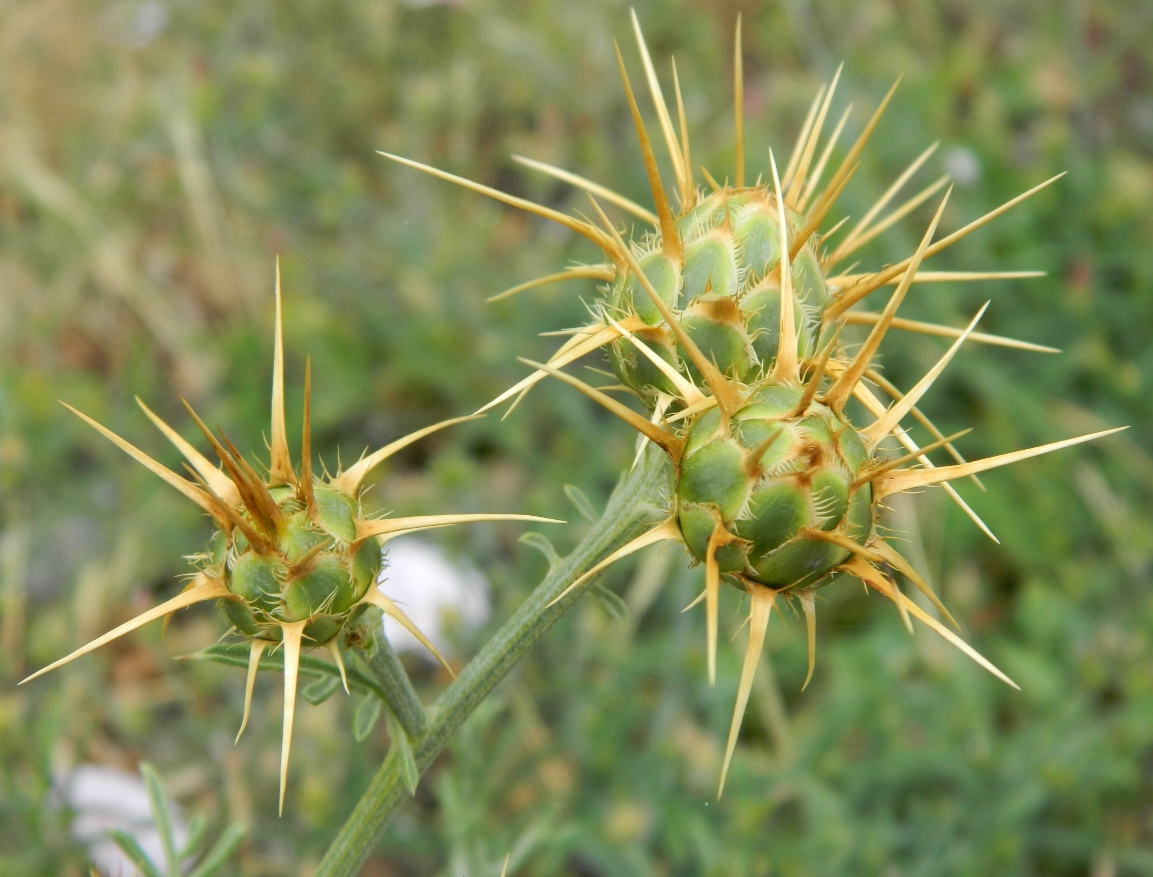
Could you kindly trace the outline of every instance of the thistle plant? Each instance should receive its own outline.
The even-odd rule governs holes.
[[[371,605],[403,624],[452,674],[452,667],[401,608],[374,586],[383,566],[382,546],[398,535],[470,522],[508,520],[558,523],[552,519],[520,514],[453,514],[401,517],[375,517],[364,514],[362,486],[366,476],[395,453],[429,434],[477,416],[458,417],[425,427],[388,444],[333,475],[314,472],[311,445],[311,366],[306,363],[299,467],[293,463],[287,442],[280,276],[277,265],[275,292],[276,303],[269,462],[258,471],[223,433],[214,434],[184,399],[184,406],[221,462],[218,468],[140,400],[137,404],[184,457],[191,479],[182,477],[110,430],[63,402],[64,406],[202,509],[217,526],[205,552],[190,558],[195,569],[182,591],[26,678],[24,683],[70,662],[150,622],[202,601],[218,601],[235,634],[249,644],[243,718],[237,740],[247,724],[256,675],[266,649],[283,651],[284,695],[279,807],[283,811],[302,649],[326,647],[348,692],[348,678],[341,649],[342,637]],[[365,645],[364,636],[344,637],[348,645]],[[392,703],[393,711],[403,715],[403,704]]]
[[[679,133],[672,118],[634,12],[635,35],[675,180],[676,209],[666,188],[618,46],[617,59],[654,203],[655,212],[567,171],[527,159],[520,161],[588,191],[595,221],[560,213],[407,159],[393,159],[565,225],[597,244],[606,258],[601,265],[581,265],[512,288],[496,299],[564,278],[595,278],[603,283],[591,323],[581,328],[544,364],[521,360],[537,370],[482,410],[522,394],[548,374],[570,384],[621,419],[664,452],[672,464],[666,519],[611,554],[570,585],[572,590],[623,557],[661,541],[680,542],[705,569],[704,592],[708,682],[715,682],[719,591],[723,580],[749,596],[749,635],[718,788],[722,790],[776,599],[796,601],[805,615],[809,650],[808,683],[814,668],[817,592],[843,572],[893,601],[909,631],[914,616],[1006,683],[1016,684],[950,629],[903,594],[891,573],[899,572],[928,598],[947,621],[960,630],[938,596],[884,536],[883,516],[888,496],[940,484],[978,526],[993,535],[948,482],[1110,434],[1108,430],[969,462],[952,445],[964,433],[946,437],[915,407],[966,340],[1041,351],[1050,348],[973,331],[985,308],[963,329],[901,320],[896,313],[913,283],[1035,276],[1035,272],[921,272],[921,263],[1059,178],[1053,177],[944,238],[934,239],[950,193],[947,188],[915,253],[897,264],[861,274],[834,273],[845,258],[947,186],[943,177],[881,217],[892,198],[933,152],[925,150],[840,242],[831,243],[848,216],[821,231],[897,87],[891,88],[826,183],[822,179],[849,114],[847,109],[823,144],[821,140],[840,72],[817,94],[783,175],[769,151],[770,179],[746,183],[740,21],[736,29],[734,84],[736,163],[731,183],[703,170],[707,191],[695,184],[680,84],[672,67]],[[874,367],[879,345],[892,328],[956,339],[939,361],[906,393],[894,387]],[[560,369],[604,346],[619,385],[597,389]],[[606,216],[599,202],[612,203],[649,226],[641,234],[622,231]],[[896,287],[880,313],[852,309],[871,293],[895,282]],[[856,351],[841,339],[848,325],[872,327]],[[912,416],[935,440],[921,447],[903,425]],[[927,455],[944,447],[956,461],[939,467]],[[642,414],[605,392],[621,391],[638,401]],[[864,419],[849,406],[854,399],[867,415]]]
[[[476,520],[548,520],[522,515],[446,515],[376,519],[363,514],[361,486],[368,473],[401,447],[468,417],[438,423],[380,449],[333,476],[313,472],[309,435],[310,376],[306,368],[303,441],[297,466],[286,444],[279,280],[269,463],[254,468],[223,435],[215,435],[188,409],[224,467],[213,464],[140,403],[185,458],[193,478],[183,478],[79,412],[75,413],[203,509],[218,526],[183,592],[40,671],[46,672],[146,623],[198,602],[219,600],[236,636],[248,644],[245,726],[256,672],[279,652],[286,687],[279,795],[283,806],[297,682],[306,646],[330,649],[329,676],[345,674],[341,646],[362,650],[377,679],[348,670],[353,685],[380,692],[400,724],[391,751],[315,872],[318,877],[349,877],[357,872],[380,832],[448,741],[509,671],[610,565],[655,543],[679,543],[703,570],[704,635],[708,681],[714,683],[722,582],[747,595],[749,632],[718,788],[724,786],[773,608],[793,602],[806,619],[809,683],[815,669],[816,607],[823,586],[852,576],[893,602],[908,628],[915,617],[1007,684],[1012,680],[958,636],[959,627],[929,585],[891,543],[884,519],[890,496],[938,484],[985,533],[993,535],[949,482],[1108,434],[1112,429],[970,462],[918,406],[965,341],[1048,353],[1053,348],[975,331],[984,307],[965,328],[922,323],[897,316],[914,284],[1025,278],[1035,271],[922,271],[926,261],[1056,180],[1047,180],[949,235],[936,237],[949,196],[945,177],[890,207],[936,148],[925,149],[857,222],[831,216],[896,88],[890,90],[843,156],[833,161],[849,110],[826,133],[840,72],[818,92],[783,171],[770,150],[767,174],[750,181],[745,162],[740,27],[738,18],[734,78],[736,162],[730,176],[693,171],[687,120],[675,65],[671,69],[676,125],[634,14],[639,54],[676,186],[668,187],[618,49],[618,63],[653,201],[651,209],[568,171],[524,157],[517,160],[589,193],[592,218],[569,215],[405,158],[395,160],[562,225],[593,242],[605,257],[520,284],[496,299],[562,280],[591,279],[602,284],[590,315],[545,363],[526,362],[534,371],[472,416],[517,400],[548,377],[572,385],[638,432],[637,458],[582,541],[564,559],[540,536],[551,566],[539,585],[426,710],[386,642],[364,638],[355,625],[371,605],[395,617],[432,648],[402,611],[373,587],[381,568],[380,544],[402,533]],[[953,339],[943,357],[905,392],[882,376],[877,361],[882,341],[894,330]],[[895,264],[864,272],[842,267],[852,255],[941,192],[941,199],[916,251]],[[606,354],[614,385],[594,388],[563,370],[598,349]],[[901,592],[897,573],[932,601],[943,622]],[[641,222],[640,231],[618,227],[601,208],[606,203]],[[870,293],[896,287],[880,310],[859,309]],[[859,345],[847,341],[855,326],[869,330]],[[927,442],[913,437],[909,418],[930,435]],[[946,466],[929,457],[939,451],[952,457]]]

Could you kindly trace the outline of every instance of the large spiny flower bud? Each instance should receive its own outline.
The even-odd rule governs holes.
[[[578,329],[546,364],[559,369],[605,346],[615,374],[652,411],[663,411],[685,395],[671,370],[704,390],[701,370],[685,356],[667,321],[640,282],[640,273],[700,349],[727,379],[751,384],[778,373],[778,353],[791,361],[808,359],[845,325],[876,325],[882,315],[853,309],[862,299],[905,274],[912,257],[872,272],[853,274],[838,267],[873,239],[920,207],[949,182],[943,175],[893,208],[892,201],[935,152],[936,143],[924,150],[865,214],[845,232],[846,217],[824,229],[827,217],[851,179],[898,85],[894,84],[839,161],[831,161],[852,107],[846,109],[821,145],[841,71],[815,96],[789,159],[777,179],[746,183],[740,23],[736,31],[734,86],[736,166],[732,184],[701,169],[707,188],[699,186],[694,175],[685,114],[675,63],[672,69],[678,132],[634,12],[633,25],[649,91],[677,185],[666,188],[619,49],[617,61],[653,200],[654,210],[570,171],[518,155],[518,162],[581,189],[644,224],[637,232],[591,222],[384,151],[383,156],[562,225],[593,242],[605,254],[603,264],[581,264],[525,282],[492,297],[490,302],[563,280],[599,280],[601,294],[591,307],[597,319]],[[936,254],[1060,178],[1058,174],[933,244],[924,256]],[[920,272],[911,282],[969,282],[1041,276],[1036,271]],[[900,319],[890,323],[894,329],[944,337],[959,337],[961,329]],[[972,333],[973,341],[1027,350],[1055,352],[1053,348],[983,333]],[[539,369],[482,408],[481,412],[524,393],[547,375]],[[792,317],[788,349],[781,348],[781,307],[786,304]],[[786,241],[788,271],[782,275],[782,241]]]
[[[781,285],[779,345],[772,374],[747,384],[724,374],[703,351],[630,253],[629,265],[686,357],[700,375],[709,396],[671,367],[662,370],[677,394],[677,415],[649,421],[606,394],[549,365],[527,363],[576,387],[632,426],[671,458],[673,503],[668,519],[605,559],[569,588],[574,588],[620,558],[657,541],[679,541],[705,566],[706,637],[709,678],[714,679],[720,581],[726,581],[750,595],[750,634],[721,777],[722,789],[772,608],[778,595],[799,600],[807,618],[811,678],[815,643],[814,590],[830,582],[835,571],[851,574],[895,602],[907,623],[913,614],[994,674],[1013,685],[1004,674],[942,624],[903,595],[886,571],[898,570],[929,596],[947,620],[952,617],[913,568],[877,531],[884,497],[929,485],[942,483],[1109,434],[1110,430],[972,462],[935,468],[926,455],[960,436],[951,436],[923,448],[916,445],[900,425],[972,332],[984,308],[941,359],[914,388],[887,408],[874,397],[864,376],[932,240],[947,200],[947,194],[885,309],[863,346],[851,357],[830,338],[819,357],[798,358],[788,281]],[[851,422],[844,409],[849,398],[856,398],[876,419],[861,427]],[[894,437],[911,450],[907,456],[892,458],[880,443]],[[654,353],[632,332],[623,337],[656,363]]]
[[[732,185],[704,172],[708,191],[695,185],[680,85],[672,66],[678,133],[634,14],[633,23],[649,89],[676,183],[674,208],[619,52],[617,58],[655,210],[565,170],[523,157],[518,161],[589,192],[597,223],[576,218],[407,159],[388,157],[566,226],[596,244],[606,256],[604,265],[579,265],[508,289],[500,298],[562,279],[595,279],[602,283],[592,323],[580,329],[544,364],[524,361],[537,370],[480,410],[521,395],[549,374],[574,386],[625,421],[672,460],[669,519],[607,557],[569,588],[576,588],[619,559],[659,541],[680,541],[704,568],[708,675],[714,680],[718,597],[722,579],[750,596],[750,633],[720,781],[723,785],[775,598],[797,599],[806,614],[811,678],[815,641],[815,591],[844,571],[895,602],[907,624],[914,615],[1007,683],[1009,679],[938,620],[903,595],[890,575],[895,570],[924,592],[947,621],[952,617],[918,574],[883,537],[879,522],[886,496],[938,483],[980,528],[990,531],[948,482],[1106,434],[1109,430],[968,463],[927,417],[915,407],[965,340],[1052,353],[1052,348],[973,331],[979,315],[964,329],[899,319],[896,312],[913,283],[971,281],[1037,276],[1037,272],[922,272],[920,264],[1056,180],[1055,176],[940,240],[934,240],[948,192],[914,255],[872,272],[850,274],[838,267],[864,245],[923,204],[949,182],[943,176],[894,208],[889,203],[934,152],[935,144],[921,153],[881,197],[832,247],[828,245],[848,217],[822,231],[826,218],[850,179],[896,88],[891,89],[838,163],[829,163],[849,113],[844,113],[822,147],[820,143],[839,74],[817,94],[783,173],[769,150],[770,178],[745,183],[743,95],[739,17],[734,55],[735,165]],[[906,394],[887,381],[872,364],[880,343],[891,328],[956,340],[939,362]],[[560,370],[606,345],[614,373],[645,410],[643,414]],[[621,229],[600,209],[602,201],[645,223],[640,234]],[[854,309],[866,296],[894,283],[896,288],[881,313]],[[840,341],[843,328],[871,326],[863,345],[852,353]],[[934,441],[921,446],[901,424],[911,415]],[[845,406],[852,398],[872,420],[851,421]],[[955,463],[937,467],[928,453],[946,449]]]

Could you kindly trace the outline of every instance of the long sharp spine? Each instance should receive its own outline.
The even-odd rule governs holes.
[[[308,621],[281,623],[282,637],[282,644],[284,651],[284,702],[280,772],[279,814],[283,815],[287,778],[287,773],[293,735],[297,690],[297,686],[303,631]]]
[[[275,286],[275,323],[273,376],[270,444],[271,448],[271,459],[269,473],[273,484],[287,484],[292,482],[295,477],[287,445],[285,415],[284,381],[283,328],[280,264],[278,258],[276,263]]]
[[[633,92],[619,47],[616,45],[616,55],[620,74],[641,149],[647,176],[658,214],[662,248],[669,257],[679,256],[682,248],[672,211],[662,183],[652,146]]]
[[[734,116],[735,142],[735,187],[739,189],[744,187],[745,169],[744,130],[744,97],[742,35],[742,15],[738,12],[735,29],[734,48]]]
[[[776,596],[776,592],[761,586],[754,586],[750,593],[751,603],[749,622],[749,638],[743,662],[737,697],[730,726],[717,794],[719,799],[723,791],[728,771],[734,751],[757,667],[763,646],[769,620]]]
[[[682,196],[686,188],[686,163],[687,155],[683,154],[674,132],[667,104],[664,98],[640,25],[635,9],[630,9],[632,23],[650,89],[650,94],[657,112],[662,131]],[[656,224],[655,218],[651,221]]]

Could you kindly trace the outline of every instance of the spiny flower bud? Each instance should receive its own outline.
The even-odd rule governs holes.
[[[222,463],[219,469],[139,400],[140,407],[183,455],[196,481],[185,479],[77,410],[67,407],[210,515],[218,527],[205,554],[193,558],[198,571],[179,595],[147,611],[25,679],[29,681],[143,625],[198,602],[218,600],[236,632],[251,643],[241,734],[247,724],[255,676],[263,652],[270,647],[283,647],[285,698],[280,783],[280,809],[283,805],[294,716],[301,648],[327,646],[343,678],[346,674],[337,637],[371,604],[400,622],[452,672],[438,651],[401,609],[374,586],[383,564],[382,545],[399,534],[469,522],[504,520],[556,522],[545,518],[513,514],[458,514],[375,519],[362,514],[361,483],[373,469],[401,449],[435,431],[478,416],[456,418],[416,431],[362,458],[350,468],[325,479],[314,474],[311,459],[311,369],[306,367],[300,469],[293,466],[286,439],[279,265],[276,286],[276,320],[269,466],[259,474],[225,436],[212,433],[185,401],[185,406]]]
[[[929,597],[945,620],[953,620],[929,586],[883,537],[878,523],[889,495],[937,484],[989,535],[993,535],[948,482],[1109,434],[1109,430],[968,463],[952,443],[915,407],[965,340],[1052,353],[1052,348],[973,331],[982,312],[964,329],[899,319],[896,314],[912,283],[974,281],[1038,276],[1038,272],[922,272],[921,263],[1055,181],[1055,176],[938,241],[934,239],[948,196],[947,191],[915,253],[900,262],[860,274],[836,273],[844,260],[946,186],[942,177],[890,210],[889,203],[936,149],[928,147],[834,247],[827,244],[848,218],[821,232],[895,90],[893,86],[835,169],[824,175],[849,113],[843,114],[822,148],[820,142],[840,72],[817,94],[783,173],[769,150],[770,182],[745,185],[740,18],[737,23],[734,80],[735,166],[732,186],[703,171],[710,191],[699,190],[694,179],[680,85],[673,67],[679,137],[634,13],[633,23],[649,89],[673,171],[679,208],[674,210],[619,52],[617,59],[656,211],[567,171],[529,159],[517,160],[589,192],[596,222],[581,220],[395,155],[387,157],[564,225],[595,243],[607,258],[603,265],[580,265],[516,286],[495,299],[564,279],[589,278],[603,283],[593,322],[575,331],[546,364],[523,361],[537,370],[480,410],[520,397],[548,374],[570,384],[622,419],[668,456],[673,465],[668,519],[613,553],[570,586],[567,594],[613,563],[657,541],[680,541],[704,568],[708,680],[715,680],[718,596],[722,579],[750,595],[750,631],[720,782],[722,790],[775,598],[797,599],[806,615],[811,679],[815,650],[815,592],[842,571],[894,601],[907,625],[914,615],[1003,681],[1013,682],[928,612],[902,594],[891,574],[897,571]],[[891,329],[956,339],[942,359],[906,394],[887,381],[872,364],[881,341]],[[606,345],[614,373],[644,408],[643,414],[560,370]],[[602,209],[602,201],[646,223],[646,232],[629,240]],[[893,283],[897,287],[880,313],[854,309],[866,296]],[[839,341],[844,327],[870,326],[865,342],[852,353]],[[901,424],[910,415],[933,436],[934,442],[921,446]],[[852,422],[845,407],[854,399],[872,420]],[[928,454],[943,447],[955,463],[937,467]],[[901,446],[904,456],[895,456],[887,441]]]
[[[849,217],[822,231],[825,220],[859,166],[859,158],[881,120],[897,84],[886,95],[835,169],[830,160],[850,113],[843,113],[823,146],[820,142],[841,72],[815,97],[786,167],[775,181],[745,183],[740,32],[738,23],[734,85],[737,169],[731,185],[702,170],[708,189],[698,187],[693,171],[679,82],[673,65],[679,137],[634,13],[633,23],[649,89],[676,180],[676,207],[660,176],[653,147],[619,52],[617,59],[655,207],[654,211],[581,176],[536,160],[514,155],[518,162],[582,189],[644,223],[643,231],[627,240],[607,219],[598,225],[385,151],[383,156],[565,226],[596,244],[606,256],[603,264],[578,265],[518,285],[489,299],[496,300],[566,279],[600,280],[602,296],[592,305],[597,319],[572,333],[546,364],[559,369],[606,345],[614,373],[650,410],[663,409],[685,395],[673,372],[704,390],[701,368],[683,356],[685,351],[641,281],[642,277],[726,378],[749,383],[778,374],[778,353],[785,358],[782,369],[810,356],[844,325],[876,325],[880,314],[852,309],[869,294],[895,281],[908,269],[909,259],[868,274],[837,273],[837,266],[941,190],[949,180],[942,176],[893,208],[890,203],[935,151],[936,143],[923,151],[834,247],[828,243]],[[957,282],[1037,277],[1036,271],[917,272],[913,282]],[[932,245],[925,255],[936,254],[1058,179],[1058,174]],[[898,330],[956,338],[961,329],[900,319],[890,324]],[[973,341],[1040,352],[1055,352],[1052,347],[976,332]],[[540,369],[481,408],[482,412],[521,395],[547,375]],[[787,273],[781,273],[782,240],[787,240]],[[782,320],[782,307],[791,315],[788,327]],[[782,330],[792,339],[782,346]]]
[[[227,617],[243,635],[280,642],[283,624],[306,621],[303,637],[316,646],[326,644],[341,631],[352,608],[361,600],[375,582],[382,566],[381,553],[375,539],[356,540],[356,518],[361,517],[356,501],[328,488],[313,486],[315,502],[312,515],[294,490],[285,487],[270,489],[270,496],[277,504],[279,523],[276,544],[250,544],[242,532],[234,532],[231,541],[219,530],[211,556],[214,565],[206,568],[222,577],[230,591],[241,599],[222,604]]]
[[[615,552],[570,586],[570,591],[615,561],[657,541],[679,540],[705,568],[706,637],[709,679],[714,680],[719,588],[722,578],[750,595],[750,634],[720,782],[724,784],[771,611],[778,595],[798,599],[807,618],[810,681],[815,653],[815,590],[830,581],[832,572],[848,572],[896,603],[906,623],[915,615],[995,675],[1015,687],[1009,678],[934,618],[904,596],[885,570],[899,570],[931,599],[947,620],[952,616],[911,566],[880,536],[877,525],[884,497],[928,485],[939,484],[1116,432],[1110,430],[972,462],[934,468],[926,454],[960,437],[952,435],[924,448],[917,446],[900,425],[974,329],[983,309],[941,359],[908,394],[900,395],[889,408],[879,403],[864,379],[870,364],[925,254],[944,208],[943,201],[883,314],[855,356],[837,348],[836,334],[818,357],[803,361],[795,357],[788,282],[782,283],[780,340],[773,375],[748,384],[726,377],[704,354],[631,257],[631,267],[711,394],[707,395],[670,369],[667,373],[680,392],[674,417],[646,419],[606,394],[548,365],[527,363],[578,388],[662,449],[673,460],[673,504],[669,519]],[[860,401],[877,419],[860,428],[848,420],[844,406],[851,397]],[[892,436],[911,450],[906,457],[891,458],[879,445]],[[624,336],[642,351],[647,348],[630,332]],[[919,461],[925,468],[901,468]]]

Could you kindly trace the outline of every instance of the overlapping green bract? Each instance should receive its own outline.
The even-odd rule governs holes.
[[[350,619],[356,606],[374,584],[382,566],[382,552],[375,538],[356,540],[357,501],[314,481],[315,506],[312,514],[294,489],[286,486],[269,489],[282,517],[271,536],[275,539],[272,549],[253,546],[243,533],[218,531],[213,540],[208,573],[222,578],[230,592],[241,599],[221,602],[225,613],[233,625],[244,635],[280,642],[283,623],[308,621],[302,634],[311,645],[322,645],[333,639]]]
[[[676,219],[681,245],[672,254],[661,249],[659,235],[648,238],[637,261],[646,278],[678,318],[698,348],[725,374],[739,381],[754,381],[770,370],[780,344],[780,232],[776,197],[767,187],[760,186],[738,190],[726,188],[711,194]],[[624,270],[608,289],[605,302],[615,318],[634,314],[648,326],[634,333],[665,361],[701,382],[693,364],[683,360],[668,326],[632,271]],[[812,355],[829,294],[817,256],[808,243],[790,263],[799,359]],[[619,340],[610,345],[610,362],[623,384],[647,398],[676,391],[665,374],[626,340]],[[790,239],[803,221],[791,208],[786,212]]]
[[[875,532],[870,483],[857,481],[870,456],[852,424],[820,402],[803,400],[800,388],[766,382],[722,430],[717,408],[698,417],[688,430],[676,488],[677,518],[687,548],[698,561],[706,562],[711,539],[719,571],[734,583],[750,581],[778,590],[825,583],[829,572],[849,558],[850,551],[827,537],[831,532],[864,546]],[[804,404],[803,413],[796,414],[798,404]]]

